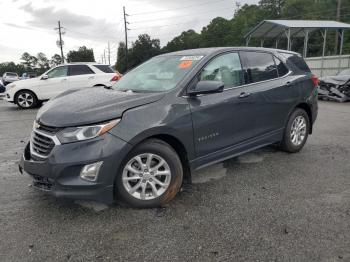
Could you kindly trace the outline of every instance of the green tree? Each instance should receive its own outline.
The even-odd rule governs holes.
[[[182,34],[176,37],[172,40],[163,48],[163,52],[171,52],[180,50],[191,49],[200,47],[201,37],[200,39],[200,34],[196,33],[195,31],[191,29],[192,30],[185,31],[181,33]]]
[[[76,52],[76,50],[72,50],[68,52],[67,57],[67,61],[70,62],[95,62],[94,53],[93,54],[93,49],[89,49],[85,46],[81,46]]]
[[[45,71],[49,69],[50,65],[49,67],[49,61],[44,53],[41,52],[37,54],[38,64],[38,73],[41,74],[45,72]]]
[[[118,47],[117,54],[117,59],[115,67],[120,73],[124,73],[126,71],[125,50],[126,47],[124,42],[120,42]]]
[[[60,55],[56,54],[52,56],[50,61],[49,62],[51,67],[56,66],[62,63],[62,60]]]
[[[225,46],[230,45],[230,40],[229,42],[231,29],[231,21],[221,17],[217,17],[212,20],[207,26],[202,28],[201,35],[201,41],[200,46],[202,47],[206,47]]]
[[[132,42],[132,47],[130,51],[129,50],[130,55],[129,56],[128,63],[129,68],[132,68],[143,62],[156,55],[160,54],[161,50],[160,49],[160,40],[158,39],[151,39],[151,37],[147,34],[141,34],[143,35],[139,35],[137,40],[133,43]]]
[[[31,59],[31,55],[27,52],[24,52],[21,57],[21,60],[25,61],[23,62],[21,63],[23,64],[25,68],[32,69]]]

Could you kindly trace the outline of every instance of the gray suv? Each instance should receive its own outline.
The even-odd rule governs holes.
[[[39,110],[30,140],[20,162],[20,170],[32,176],[34,186],[59,197],[111,202],[117,199],[135,207],[155,207],[166,203],[175,197],[183,182],[190,179],[190,172],[270,144],[278,144],[282,150],[293,153],[302,149],[312,128],[317,115],[317,78],[313,76],[305,62],[297,53],[281,50],[258,48],[239,48],[227,47],[189,50],[160,55],[151,59],[129,72],[110,89],[69,90],[50,101]]]

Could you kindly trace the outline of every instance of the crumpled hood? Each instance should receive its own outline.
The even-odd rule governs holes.
[[[90,88],[82,90],[78,90],[74,92],[67,92],[67,94],[62,94],[51,100],[40,109],[37,115],[37,120],[44,125],[56,127],[63,127],[85,125],[102,122],[108,120],[119,118],[126,110],[157,101],[163,97],[164,93],[139,93],[123,92],[114,90],[110,90],[102,88]]]

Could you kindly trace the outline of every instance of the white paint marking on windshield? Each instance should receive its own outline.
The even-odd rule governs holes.
[[[181,61],[188,60],[193,61],[197,61],[202,59],[204,57],[202,56],[184,56],[179,60]]]

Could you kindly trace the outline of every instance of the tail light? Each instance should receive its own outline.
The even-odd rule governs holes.
[[[110,81],[116,81],[120,80],[121,76],[117,74],[114,76],[113,77]]]
[[[313,83],[314,87],[317,87],[319,83],[319,81],[317,77],[318,76],[313,75],[312,74],[311,79]]]

